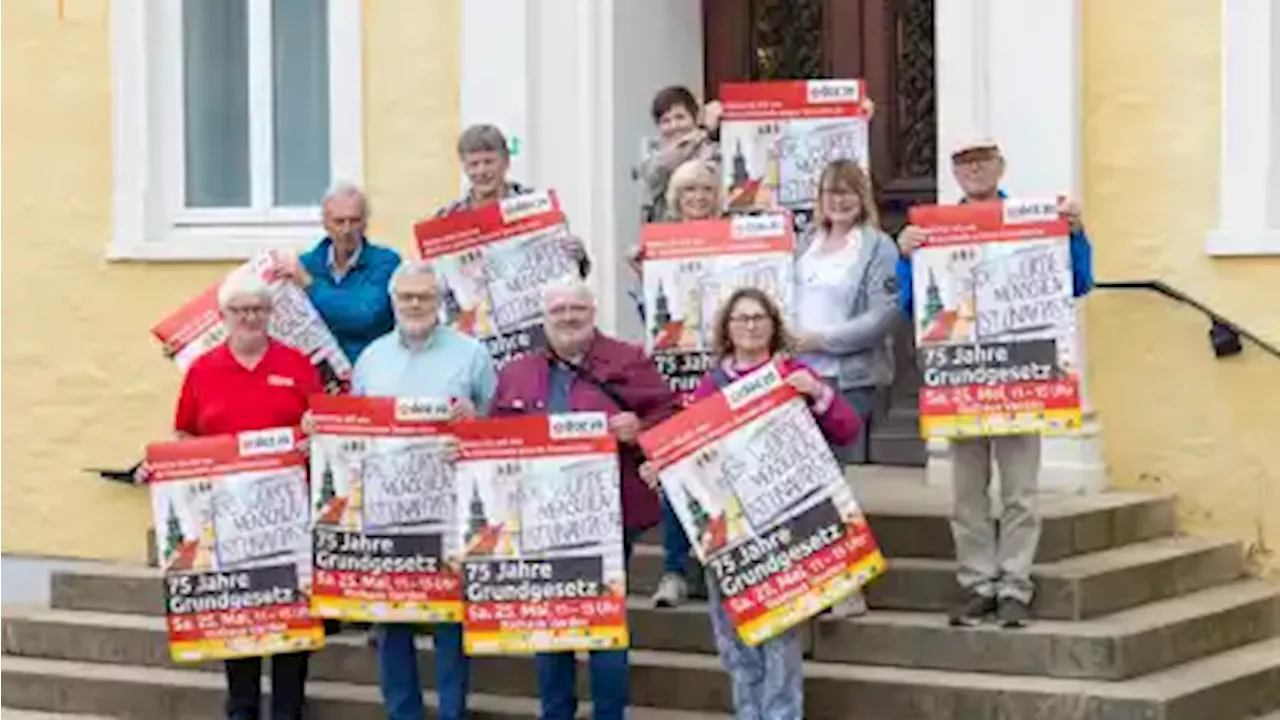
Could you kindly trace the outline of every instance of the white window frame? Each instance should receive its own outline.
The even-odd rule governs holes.
[[[1218,227],[1208,233],[1205,244],[1206,254],[1218,257],[1280,255],[1280,15],[1274,3],[1263,0],[1221,0],[1221,144]]]
[[[274,207],[264,211],[184,207],[184,150],[180,0],[112,0],[113,86],[113,227],[106,257],[113,260],[231,260],[247,258],[260,248],[306,248],[323,235],[319,207]],[[358,0],[327,0],[328,21],[330,166],[332,178],[358,183],[363,181],[362,74],[362,3]],[[270,112],[273,104],[268,73],[250,71],[250,107],[267,121],[253,120],[251,126],[254,199],[269,202],[274,192]],[[250,45],[269,43],[271,8],[270,0],[249,0]]]

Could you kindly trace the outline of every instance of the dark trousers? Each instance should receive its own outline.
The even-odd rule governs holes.
[[[590,673],[594,720],[623,720],[629,705],[629,673],[628,650],[589,651],[588,667]],[[576,660],[573,652],[540,653],[535,656],[535,669],[541,700],[541,720],[573,720],[577,713],[576,680]],[[639,531],[624,530],[624,564],[628,566]]]
[[[271,670],[271,720],[300,720],[304,719],[305,685],[308,669],[309,652],[274,655],[270,658]],[[228,720],[260,720],[262,657],[251,657],[225,661],[225,669],[228,692],[226,711]]]

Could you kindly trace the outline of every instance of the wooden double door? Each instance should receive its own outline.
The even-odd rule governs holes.
[[[868,95],[876,102],[876,116],[871,124],[870,159],[876,196],[885,230],[896,234],[910,205],[936,202],[937,136],[934,72],[934,0],[703,0],[706,98],[717,98],[720,83],[761,80],[824,78],[860,78],[866,81]],[[895,335],[896,381],[873,425],[871,461],[885,464],[924,465],[924,444],[918,439],[916,413],[919,381],[909,323],[902,322]]]

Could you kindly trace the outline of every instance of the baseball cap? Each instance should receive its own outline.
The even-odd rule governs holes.
[[[999,147],[995,140],[988,137],[973,137],[966,138],[954,145],[950,157],[954,158],[965,153],[981,150],[999,152]]]

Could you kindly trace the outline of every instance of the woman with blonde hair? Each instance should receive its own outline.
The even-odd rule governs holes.
[[[811,370],[788,354],[788,332],[780,309],[768,294],[756,288],[746,287],[736,289],[722,305],[716,316],[714,340],[715,363],[694,392],[695,399],[711,396],[730,383],[774,361],[786,382],[795,388],[806,401],[827,442],[835,446],[846,444],[856,435],[861,421],[854,409],[833,387],[816,377]],[[754,647],[744,644],[724,607],[715,572],[708,569],[707,582],[713,633],[723,667],[730,673],[735,717],[744,720],[803,720],[803,646],[800,629],[794,627]],[[650,462],[640,466],[640,475],[651,487],[658,487],[657,471]]]
[[[855,441],[836,450],[841,460],[847,464],[868,463],[868,441],[871,419],[894,375],[891,333],[899,320],[896,266],[899,255],[895,242],[881,230],[871,183],[866,171],[853,160],[841,159],[830,162],[819,176],[814,226],[797,243],[795,300],[796,348],[799,358],[845,398],[864,420]],[[867,609],[860,593],[834,609],[837,616],[860,615]]]
[[[719,170],[714,163],[696,158],[683,163],[672,172],[666,190],[665,215],[664,220],[668,222],[681,222],[713,219],[722,216]],[[664,495],[662,501],[662,535],[664,550],[664,572],[651,599],[655,607],[664,608],[677,607],[690,597],[702,596],[701,574],[690,575],[689,560],[690,544]],[[628,253],[628,263],[638,276],[641,272],[642,255],[638,246]],[[637,293],[633,293],[639,314],[644,317],[643,298]]]

